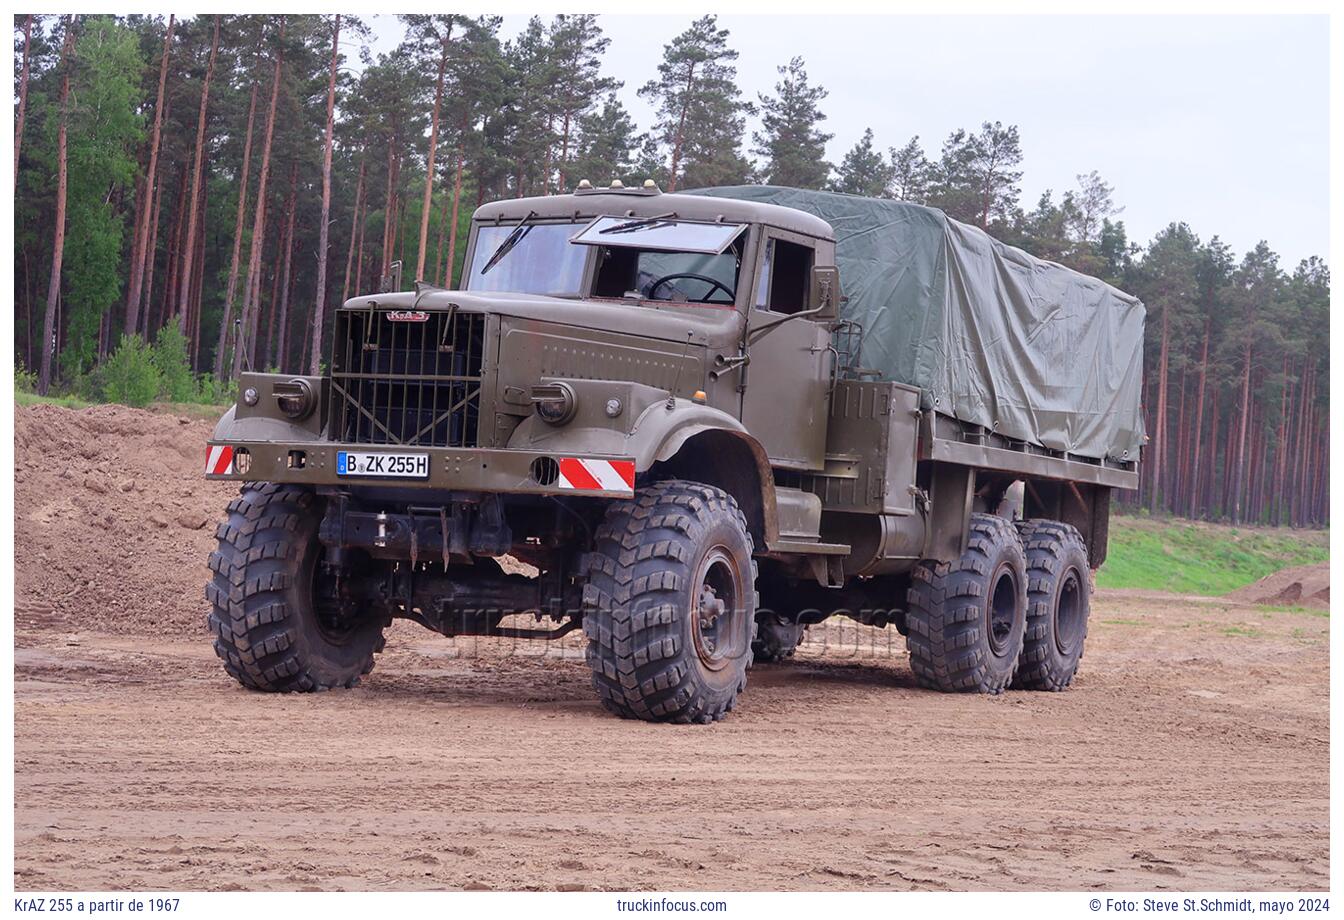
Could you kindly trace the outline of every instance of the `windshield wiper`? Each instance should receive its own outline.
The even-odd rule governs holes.
[[[481,270],[479,274],[484,275],[496,265],[529,233],[533,226],[530,221],[537,216],[535,211],[530,211],[527,216],[522,219],[514,230],[510,233],[493,253]]]
[[[670,223],[677,217],[675,212],[668,213],[647,218],[632,220],[599,230],[599,234],[604,234],[626,233],[660,224]]]

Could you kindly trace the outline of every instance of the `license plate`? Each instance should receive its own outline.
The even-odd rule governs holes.
[[[424,479],[429,477],[429,456],[425,454],[407,453],[380,453],[345,451],[337,451],[337,475],[344,476],[391,477]]]

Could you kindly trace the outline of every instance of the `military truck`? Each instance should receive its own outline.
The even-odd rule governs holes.
[[[917,682],[936,691],[1064,690],[1075,677],[1087,633],[1091,572],[1105,560],[1110,490],[1135,488],[1143,428],[1139,409],[1143,304],[1105,284],[1027,255],[927,207],[764,186],[664,195],[655,185],[594,187],[585,181],[571,194],[486,203],[473,214],[460,291],[429,286],[357,296],[336,309],[329,362],[323,376],[241,373],[236,404],[220,421],[207,447],[206,476],[243,484],[218,529],[207,592],[215,648],[229,675],[256,691],[312,691],[352,686],[371,670],[392,620],[403,617],[443,635],[552,640],[582,628],[597,697],[615,715],[654,721],[709,724],[735,708],[752,664],[789,657],[806,628],[836,614],[904,633]]]

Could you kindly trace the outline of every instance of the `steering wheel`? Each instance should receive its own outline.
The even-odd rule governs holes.
[[[686,272],[668,274],[660,277],[652,283],[648,290],[648,296],[650,300],[658,299],[654,295],[659,287],[671,281],[678,279],[691,279],[703,282],[711,286],[700,302],[709,302],[708,297],[717,289],[723,291],[731,301],[735,300],[735,291],[716,279],[700,274]]]

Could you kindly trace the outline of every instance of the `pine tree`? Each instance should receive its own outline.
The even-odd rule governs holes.
[[[422,202],[416,265],[414,279],[423,281],[437,150],[440,128],[440,118],[449,63],[452,55],[454,30],[465,18],[454,14],[408,14],[400,17],[407,27],[409,35],[407,44],[420,61],[431,62],[436,72],[425,173],[425,182]]]
[[[576,149],[576,137],[603,96],[610,98],[623,83],[601,74],[602,58],[611,41],[603,35],[597,16],[592,14],[562,15],[556,17],[551,28],[551,54],[555,70],[554,102],[560,116],[559,135],[560,145],[556,167],[558,171],[557,189],[564,191],[569,187]]]
[[[1021,178],[1022,155],[1017,127],[1012,125],[1005,127],[998,121],[983,123],[980,133],[974,134],[961,129],[952,132],[944,142],[939,160],[932,169],[928,204],[939,208],[953,218],[987,228],[991,226],[1006,227],[1016,219],[1020,190],[1017,185]]]
[[[776,83],[774,96],[759,94],[763,131],[754,133],[753,153],[765,161],[759,170],[762,181],[767,184],[820,190],[825,184],[831,169],[825,158],[825,145],[834,135],[821,132],[817,127],[826,117],[817,106],[829,94],[823,87],[809,85],[802,57],[795,57],[777,70],[783,79]]]
[[[640,88],[639,95],[654,104],[657,119],[649,141],[666,164],[667,191],[675,191],[678,186],[703,187],[743,183],[750,169],[740,150],[746,117],[755,108],[740,99],[734,62],[739,54],[727,46],[728,30],[718,28],[716,17],[707,14],[665,46],[657,77]]]
[[[578,124],[578,142],[571,168],[572,175],[580,179],[588,179],[597,184],[602,184],[618,178],[630,185],[637,177],[634,162],[638,144],[633,121],[613,92],[607,96],[601,107],[581,117]]]
[[[152,259],[152,250],[146,250],[149,236],[149,209],[145,207],[143,219],[135,230],[135,239],[128,286],[125,333],[136,334],[142,299],[149,299],[142,289],[146,261]],[[160,62],[157,101],[155,107],[154,124],[150,142],[150,156],[144,185],[145,202],[148,203],[154,194],[158,179],[158,167],[165,102],[165,91],[174,27],[175,18],[170,15],[165,36]]]
[[[249,261],[241,310],[241,331],[234,344],[233,373],[234,378],[241,372],[244,355],[251,359],[255,348],[262,273],[262,249],[265,243],[265,224],[267,205],[267,191],[277,109],[284,63],[285,32],[287,24],[286,17],[281,16],[278,25],[278,35],[274,45],[274,67],[269,106],[262,146],[262,156],[258,176],[258,191],[254,214]]]
[[[69,97],[75,41],[75,17],[67,14],[64,24],[62,47],[58,68],[61,74],[58,113],[57,165],[58,171],[51,267],[41,343],[42,355],[38,383],[38,393],[47,395],[52,379],[52,355],[55,345],[57,305],[60,299],[67,213],[68,172]]]
[[[891,176],[888,191],[894,198],[918,204],[925,202],[931,177],[931,167],[916,134],[904,147],[890,149]]]
[[[20,157],[26,117],[27,95],[30,76],[30,62],[32,47],[32,32],[37,16],[30,14],[24,17],[22,63],[17,98],[14,157],[14,189],[17,190]]]
[[[1114,189],[1094,171],[1076,176],[1080,189],[1075,199],[1077,207],[1075,215],[1070,223],[1070,231],[1075,242],[1083,244],[1099,243],[1099,234],[1104,220],[1125,210],[1115,206],[1112,196]]]
[[[992,220],[997,219],[1005,222],[1012,219],[1021,193],[1017,185],[1021,178],[1022,155],[1017,127],[1013,124],[1005,128],[998,121],[991,123],[985,122],[972,148],[976,154],[972,162],[980,200],[978,222],[982,228],[988,228]]]
[[[874,147],[874,137],[872,129],[868,127],[860,140],[843,158],[830,188],[834,191],[869,197],[881,197],[886,191],[891,178],[891,169],[880,151]]]
[[[332,192],[332,153],[334,134],[334,105],[340,53],[341,15],[336,13],[331,26],[332,40],[326,103],[326,128],[324,138],[322,170],[322,197],[317,254],[317,274],[308,371],[309,375],[316,375],[319,370],[327,288],[327,273],[329,254],[330,215]],[[356,204],[354,210],[358,211],[358,199],[362,192],[364,165],[361,159],[359,186],[356,192]]]
[[[215,68],[219,44],[221,17],[217,14],[214,18],[213,35],[207,68],[202,84],[192,166],[192,188],[185,249],[190,256],[187,263],[187,270],[182,273],[180,303],[183,307],[180,314],[180,329],[185,336],[189,333],[188,324],[189,311],[185,307],[189,302],[193,279],[191,266],[195,258],[198,216],[203,180],[203,165],[205,138],[210,87]]]
[[[1199,241],[1185,224],[1171,224],[1154,238],[1137,273],[1136,291],[1148,307],[1147,330],[1157,338],[1146,351],[1156,361],[1148,380],[1154,381],[1153,424],[1149,433],[1150,441],[1144,453],[1146,472],[1151,486],[1148,496],[1150,508],[1155,511],[1165,507],[1169,500],[1167,466],[1175,456],[1170,446],[1169,399],[1172,360],[1179,352],[1179,345],[1189,321],[1188,310],[1197,295],[1197,268]]]

